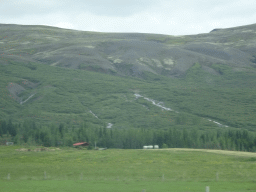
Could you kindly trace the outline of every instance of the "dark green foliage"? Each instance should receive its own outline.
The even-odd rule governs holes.
[[[61,138],[63,138],[64,126],[64,124],[62,122],[59,126],[59,132],[61,136]]]
[[[87,148],[87,150],[92,150],[93,148],[92,144],[91,146],[90,144]]]
[[[16,128],[13,124],[11,119],[10,119],[7,125],[7,132],[12,136],[16,136]]]
[[[197,126],[191,129],[181,128],[175,126],[167,129],[136,129],[132,128],[128,129],[107,129],[102,127],[98,128],[94,128],[84,123],[79,126],[81,127],[74,129],[65,129],[65,124],[60,124],[58,127],[52,124],[51,126],[43,127],[36,125],[35,122],[27,121],[19,125],[18,124],[14,124],[9,120],[7,127],[14,127],[16,131],[16,135],[10,134],[15,144],[26,143],[30,145],[57,146],[71,146],[76,142],[86,142],[90,143],[89,150],[97,141],[97,147],[132,149],[140,149],[145,145],[158,145],[162,148],[200,148],[213,149],[232,150],[256,152],[256,133],[245,130],[229,128],[212,129],[207,131],[200,130]],[[61,137],[61,133],[63,133],[63,137]],[[30,128],[34,126],[34,129]]]
[[[164,143],[161,148],[168,148],[168,145]]]
[[[28,68],[32,70],[36,70],[37,69],[37,65],[32,63],[28,63],[27,66]]]
[[[78,127],[80,123],[87,119],[87,122],[93,124],[98,128],[103,124],[112,123],[117,128],[140,128],[138,127],[163,129],[170,126],[179,125],[188,128],[192,126],[201,126],[203,130],[210,126],[214,129],[217,125],[205,119],[213,119],[223,124],[238,128],[244,128],[250,130],[255,130],[256,125],[256,121],[253,116],[256,102],[255,91],[251,87],[255,87],[255,76],[253,72],[234,72],[228,67],[218,64],[212,66],[216,71],[220,70],[224,75],[214,75],[206,73],[202,68],[201,64],[197,63],[188,71],[185,79],[172,79],[150,73],[144,73],[148,75],[146,79],[130,78],[123,78],[91,72],[78,70],[73,70],[41,65],[34,63],[37,67],[36,71],[28,70],[22,63],[13,62],[5,66],[0,66],[1,79],[0,84],[2,88],[0,93],[2,97],[0,105],[5,107],[0,110],[6,119],[10,116],[17,122],[23,119],[35,119],[39,122],[46,125],[50,122],[57,124],[69,122],[68,129],[73,126]],[[27,89],[19,95],[23,101],[36,92],[32,98],[22,105],[8,96],[10,94],[6,88],[10,82],[15,82]],[[135,90],[138,90],[142,96],[153,99],[157,102],[163,101],[165,106],[180,112],[163,111],[149,101],[142,98],[135,99]],[[90,111],[97,115],[99,118],[94,117]],[[24,78],[29,83],[24,85]],[[6,134],[4,124],[2,130]],[[4,72],[9,69],[10,74]]]
[[[1,121],[1,128],[2,134],[6,134],[7,132],[7,126],[6,121],[2,120],[4,121]]]

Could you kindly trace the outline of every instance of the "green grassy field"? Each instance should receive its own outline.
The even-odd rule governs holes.
[[[228,191],[237,192],[252,191],[256,191],[255,183],[245,183],[223,182],[196,182],[174,181],[169,182],[165,181],[164,182],[156,181],[131,181],[127,180],[121,181],[112,181],[96,180],[92,181],[84,180],[86,181],[65,180],[61,180],[55,181],[52,180],[48,181],[10,181],[3,183],[1,180],[0,182],[3,192],[12,192],[35,191],[39,192],[52,191],[56,192],[71,191],[76,191],[80,192],[85,191],[97,192],[101,191],[122,192],[142,192],[144,188],[146,192],[162,192],[166,191],[175,192],[188,192],[192,191],[196,192],[205,191],[205,186],[210,186],[210,190],[216,192],[230,192]]]
[[[233,191],[239,192],[246,191],[256,191],[256,153],[243,152],[210,150],[176,149],[148,150],[132,150],[110,149],[102,151],[88,150],[81,150],[70,148],[61,148],[61,150],[36,152],[32,151],[26,152],[15,151],[19,146],[0,146],[0,181],[1,191],[106,191],[141,191],[145,188],[147,192],[160,191],[182,191],[186,192],[199,191],[205,191],[205,186],[210,186],[211,191],[220,191],[224,192]],[[10,173],[10,180],[6,179]]]

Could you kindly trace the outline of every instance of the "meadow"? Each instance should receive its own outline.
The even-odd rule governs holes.
[[[256,154],[251,152],[256,150],[256,120],[255,116],[256,98],[256,68],[255,55],[247,58],[221,43],[231,41],[235,47],[242,46],[242,50],[249,53],[254,51],[255,33],[235,35],[229,31],[217,34],[181,37],[176,37],[148,34],[116,34],[81,32],[41,26],[36,28],[2,25],[0,31],[1,46],[0,69],[0,145],[11,140],[16,146],[0,146],[0,191],[112,191],[142,191],[147,192],[156,191],[195,192],[204,191],[206,186],[210,186],[211,191],[229,192],[256,191]],[[97,142],[97,146],[111,148],[105,151],[74,149],[69,146],[78,141]],[[142,145],[158,144],[160,148],[167,147],[173,148],[154,150],[142,150]],[[36,145],[41,145],[58,150],[34,152]],[[31,151],[15,151],[22,147],[30,148]],[[109,123],[113,125],[111,129],[106,129]],[[173,110],[164,110],[160,105]],[[199,47],[191,42],[201,43]],[[206,46],[204,42],[213,42]],[[173,49],[174,44],[179,50]],[[135,94],[141,95],[138,99]],[[159,105],[154,105],[151,101]]]
[[[204,191],[206,186],[210,186],[210,191],[219,191],[223,192],[234,191],[238,192],[249,191],[256,191],[256,153],[230,151],[194,149],[177,149],[173,148],[153,150],[131,149],[109,149],[101,151],[95,150],[81,150],[73,148],[60,148],[60,150],[35,152],[31,151],[23,152],[14,150],[22,147],[20,146],[0,146],[0,181],[1,191],[93,191],[142,191],[144,188],[146,192],[161,191],[193,192]],[[37,147],[30,147],[31,150]]]

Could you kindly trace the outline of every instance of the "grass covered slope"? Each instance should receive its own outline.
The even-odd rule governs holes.
[[[105,189],[105,191],[119,191],[121,186],[123,191],[132,191],[145,189],[148,191],[168,190],[175,189],[175,191],[203,191],[206,186],[210,186],[212,191],[255,191],[255,163],[256,157],[254,153],[238,152],[230,152],[211,150],[176,149],[154,150],[127,150],[111,149],[103,151],[67,149],[63,148],[59,151],[25,152],[14,151],[17,147],[1,147],[0,152],[0,170],[1,168],[0,179],[1,187],[7,191],[16,190],[18,185],[20,191],[34,191],[36,184],[38,191],[48,188],[48,191],[56,191],[60,190],[67,191],[71,189],[81,191],[83,187],[87,187],[91,191],[96,191],[100,189]],[[57,184],[66,186],[67,188],[58,188]],[[7,180],[8,173],[10,173],[10,180]],[[44,178],[44,172],[46,172],[46,178]],[[41,180],[45,180],[43,186]]]
[[[254,112],[256,95],[255,90],[251,87],[255,87],[254,72],[233,72],[228,68],[221,69],[221,66],[215,65],[228,74],[222,77],[205,74],[200,65],[189,70],[185,79],[171,79],[149,73],[144,73],[144,79],[136,78],[120,77],[99,73],[80,70],[73,70],[34,63],[29,63],[19,62],[8,59],[6,65],[0,65],[0,97],[0,106],[1,116],[3,119],[12,118],[17,122],[21,122],[27,119],[33,119],[44,124],[53,122],[58,124],[63,123],[76,126],[85,121],[90,124],[97,125],[112,123],[114,127],[121,128],[135,127],[152,128],[167,128],[171,126],[178,126],[189,127],[193,126],[210,127],[215,127],[218,125],[206,119],[210,119],[231,127],[242,128],[246,128],[250,130],[255,130],[256,122],[254,116]],[[232,84],[230,78],[234,76],[241,79],[236,84]],[[163,102],[159,104],[173,111],[164,110],[160,107],[155,105],[152,100],[156,103]],[[136,97],[135,94],[139,94],[144,97]],[[210,83],[204,80],[208,78]]]
[[[254,88],[256,84],[256,73],[254,56],[255,42],[255,25],[219,30],[206,34],[178,37],[148,34],[120,34],[96,33],[61,29],[52,27],[38,26],[0,25],[0,116],[2,120],[12,118],[16,122],[22,122],[28,119],[34,119],[39,123],[45,124],[52,123],[65,123],[69,127],[76,126],[85,121],[91,126],[99,126],[111,124],[117,128],[155,128],[182,127],[189,128],[196,126],[202,129],[214,128],[219,125],[215,121],[230,127],[243,128],[255,131],[256,126],[255,111],[256,92]],[[167,111],[163,107],[173,109]],[[137,93],[142,97],[135,97]]]

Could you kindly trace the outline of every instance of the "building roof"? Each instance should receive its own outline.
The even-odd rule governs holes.
[[[90,145],[86,142],[81,142],[73,144],[73,146],[85,146]]]

